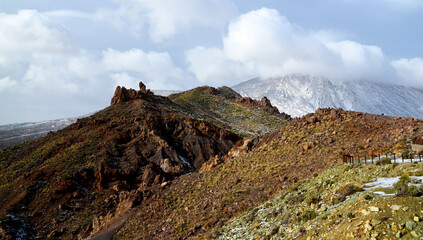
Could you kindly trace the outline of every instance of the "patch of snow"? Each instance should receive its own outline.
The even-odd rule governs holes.
[[[373,193],[384,196],[395,196],[395,193],[388,194],[382,191],[377,191],[373,192]]]
[[[392,188],[395,183],[399,180],[399,177],[395,177],[391,178],[379,178],[374,181],[374,182],[367,183],[363,186],[365,187],[364,190],[369,190],[377,188]]]
[[[375,181],[364,184],[364,190],[369,191],[373,189],[381,188],[392,189],[394,185],[398,181],[400,177],[393,177],[391,178],[381,178],[375,179],[373,180]],[[423,176],[410,176],[411,183],[412,182],[416,182],[423,181]],[[396,194],[388,194],[382,191],[376,191],[373,193],[378,194],[385,196],[393,196]],[[419,184],[408,183],[410,184],[408,185],[413,185],[418,186]]]

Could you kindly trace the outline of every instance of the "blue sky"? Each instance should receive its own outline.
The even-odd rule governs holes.
[[[136,88],[138,82],[143,81],[150,89],[172,89],[183,90],[202,85],[220,86],[225,85],[231,86],[254,77],[276,77],[294,73],[318,75],[335,80],[350,81],[365,79],[423,88],[423,33],[420,26],[423,21],[423,0],[300,0],[296,1],[278,0],[245,1],[241,0],[137,0],[91,1],[16,0],[12,1],[0,0],[0,124],[34,121],[81,115],[101,109],[107,106],[116,85]]]

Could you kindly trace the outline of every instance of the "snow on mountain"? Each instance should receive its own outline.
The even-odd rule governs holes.
[[[180,92],[181,91],[173,90],[151,90],[155,95],[162,96],[166,97],[172,94],[175,94]]]
[[[396,116],[411,117],[423,119],[423,90],[414,88],[397,85],[367,81],[344,82],[340,81],[331,81],[324,78],[307,75],[296,74],[278,78],[265,79],[257,78],[238,84],[232,88],[243,96],[259,99],[265,96],[269,98],[273,104],[281,111],[289,114],[294,117],[298,117],[314,111],[318,108],[323,108],[330,107],[363,112]]]
[[[87,117],[95,113],[94,112],[82,116],[66,118],[36,122],[19,123],[3,125],[0,125],[0,150],[9,147],[22,143],[26,141],[30,141],[41,137],[46,135],[50,132],[57,131],[62,129],[76,122],[80,118]]]
[[[56,131],[66,127],[75,122],[78,118],[66,118],[62,119],[38,122],[24,123],[4,125],[0,126],[0,149],[2,149],[27,141],[33,140],[37,138],[41,137],[45,135],[51,131]]]

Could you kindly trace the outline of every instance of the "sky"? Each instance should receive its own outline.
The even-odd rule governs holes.
[[[114,90],[118,85],[136,89],[140,80],[150,89],[173,90],[184,90],[203,85],[216,86],[231,86],[256,77],[269,78],[298,73],[315,75],[338,81],[369,80],[423,88],[423,33],[421,25],[423,21],[423,0],[248,0],[64,0],[0,0],[0,124],[38,121],[83,115],[97,111],[109,105]]]

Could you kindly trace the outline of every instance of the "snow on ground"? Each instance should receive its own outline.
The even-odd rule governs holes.
[[[369,190],[379,188],[393,188],[393,185],[398,181],[400,177],[395,177],[391,178],[381,178],[375,179],[375,181],[374,182],[366,183],[364,186],[364,190]]]
[[[382,178],[374,179],[374,181],[364,184],[364,188],[363,189],[367,191],[372,191],[372,190],[381,188],[384,189],[393,189],[394,184],[398,181],[400,177],[394,177],[390,178]],[[410,181],[409,185],[419,185],[413,183],[418,183],[423,181],[423,176],[410,176]],[[388,194],[382,191],[376,191],[373,193],[378,194],[385,196],[391,196],[396,194]]]

